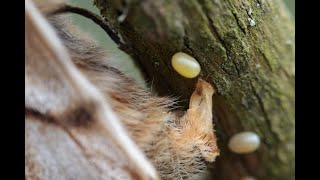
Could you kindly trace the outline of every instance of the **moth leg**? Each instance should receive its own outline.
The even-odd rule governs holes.
[[[212,119],[212,97],[214,93],[213,87],[208,83],[203,80],[199,79],[196,86],[195,90],[191,96],[189,104],[189,108],[186,113],[181,119],[181,123],[183,127],[182,130],[182,135],[187,139],[194,139],[194,145],[200,150],[202,155],[206,161],[213,162],[219,154],[219,150],[217,146],[217,139],[214,131]]]

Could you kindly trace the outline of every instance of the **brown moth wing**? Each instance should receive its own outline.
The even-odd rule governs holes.
[[[25,175],[26,179],[151,179],[159,179],[153,167],[129,137],[115,114],[98,90],[77,70],[71,62],[69,55],[50,25],[35,6],[31,0],[26,0],[25,15],[25,97]]]

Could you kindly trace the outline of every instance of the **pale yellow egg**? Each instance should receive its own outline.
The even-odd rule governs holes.
[[[198,61],[191,56],[185,53],[181,52],[178,52],[174,54],[172,58],[172,65],[175,70],[176,71],[182,76],[188,78],[193,78],[199,75],[199,74],[201,70],[200,63],[199,65]]]
[[[242,154],[252,153],[253,152],[257,150],[260,144],[260,140],[259,136],[255,133],[251,132],[243,132],[233,135],[229,141],[228,146],[231,151],[235,153]]]

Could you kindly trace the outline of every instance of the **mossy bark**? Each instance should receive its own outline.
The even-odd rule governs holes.
[[[177,95],[183,100],[187,100],[195,86],[196,80],[183,78],[174,71],[171,65],[171,56],[178,51],[184,51],[197,59],[202,67],[202,77],[213,84],[217,91],[214,97],[214,121],[216,125],[219,146],[221,150],[221,155],[213,165],[211,178],[217,179],[237,180],[247,175],[266,180],[294,179],[295,172],[294,157],[294,97],[295,93],[294,50],[294,24],[293,19],[281,0],[224,0],[155,0],[94,0],[95,4],[114,30],[121,35],[123,41],[131,47],[127,52],[140,63],[142,69],[161,95]],[[231,153],[226,146],[231,135],[242,131],[255,131],[261,138],[262,144],[257,152],[246,155],[239,155]]]

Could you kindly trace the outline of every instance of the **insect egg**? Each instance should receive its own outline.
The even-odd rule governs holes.
[[[229,141],[228,146],[231,151],[235,153],[241,154],[245,154],[253,152],[259,148],[260,142],[259,136],[255,133],[251,132],[243,132],[233,135]]]
[[[191,56],[185,53],[181,52],[176,52],[172,57],[172,65],[175,70],[176,71],[181,75],[184,77],[189,78],[193,78],[199,75],[201,69],[200,65],[197,60],[196,60]]]

